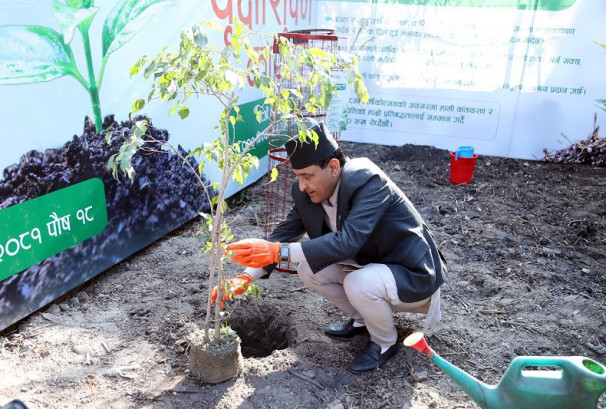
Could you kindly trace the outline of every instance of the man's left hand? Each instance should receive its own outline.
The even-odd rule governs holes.
[[[226,290],[224,294],[223,298],[221,302],[221,309],[225,309],[225,305],[223,301],[229,300],[235,296],[238,295],[244,294],[253,280],[248,274],[243,274],[237,276],[229,281],[229,286]],[[211,297],[211,304],[215,304],[218,294],[218,290],[216,285],[212,290]]]
[[[264,267],[279,262],[280,242],[271,242],[260,239],[245,239],[237,242],[227,245],[227,250],[233,251],[234,253],[232,260],[244,266],[258,268]]]

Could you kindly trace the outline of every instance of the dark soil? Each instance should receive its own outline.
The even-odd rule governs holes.
[[[245,357],[243,374],[219,385],[199,385],[189,373],[187,335],[203,325],[208,290],[205,255],[200,255],[196,234],[199,221],[194,220],[25,320],[0,337],[0,404],[19,397],[32,408],[334,408],[473,408],[477,405],[440,369],[418,352],[405,347],[380,370],[361,375],[350,374],[346,368],[356,352],[366,344],[366,335],[342,341],[325,337],[322,327],[342,318],[333,306],[303,286],[295,275],[277,273],[258,283],[263,289],[262,299],[236,301],[228,305],[229,321],[241,336]],[[488,384],[497,383],[515,356],[537,355],[582,356],[606,363],[606,168],[479,156],[471,185],[454,185],[449,182],[449,152],[425,146],[393,147],[343,142],[344,150],[352,157],[366,156],[382,166],[413,202],[428,223],[448,262],[449,273],[443,288],[443,319],[427,338],[431,347],[445,359]],[[252,185],[233,205],[228,219],[237,239],[264,236],[265,180]],[[395,318],[402,337],[422,327],[423,316],[399,314]],[[225,266],[230,277],[242,272],[238,265],[230,262]]]

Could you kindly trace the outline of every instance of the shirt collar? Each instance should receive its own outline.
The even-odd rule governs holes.
[[[328,199],[323,201],[322,204],[326,206],[336,206],[337,202],[338,194],[340,186],[340,177],[335,187],[335,189],[333,193]]]

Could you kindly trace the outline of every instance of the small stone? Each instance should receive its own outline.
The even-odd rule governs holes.
[[[75,345],[72,347],[72,351],[77,354],[80,355],[85,355],[90,354],[91,351],[89,347],[85,345]]]
[[[80,300],[76,297],[74,297],[70,299],[68,303],[70,307],[75,308],[81,307],[80,306]]]
[[[59,306],[60,310],[63,311],[68,311],[70,308],[68,304],[66,303],[60,303]]]
[[[437,407],[438,403],[436,400],[430,400],[432,401],[428,402],[428,406],[431,407]]]
[[[329,404],[329,405],[327,409],[344,409],[343,403],[338,400],[336,400]]]
[[[81,304],[82,303],[90,298],[88,294],[84,291],[79,291],[76,295],[76,296],[79,300]]]
[[[56,314],[60,313],[61,309],[60,308],[57,304],[52,304],[47,310],[46,312],[50,314]]]
[[[315,379],[317,375],[317,374],[316,370],[312,368],[313,369],[307,369],[302,371],[301,374],[302,375],[310,379]]]
[[[590,350],[599,355],[603,355],[606,354],[606,347],[605,347],[601,345],[594,345],[588,342],[587,341],[586,345]]]
[[[411,374],[412,378],[414,382],[419,383],[426,381],[428,378],[428,376],[426,374],[422,373],[420,374]]]

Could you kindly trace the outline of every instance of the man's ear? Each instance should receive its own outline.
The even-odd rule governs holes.
[[[335,173],[339,171],[341,167],[339,159],[333,158],[329,161],[328,166],[331,172],[335,172]]]

